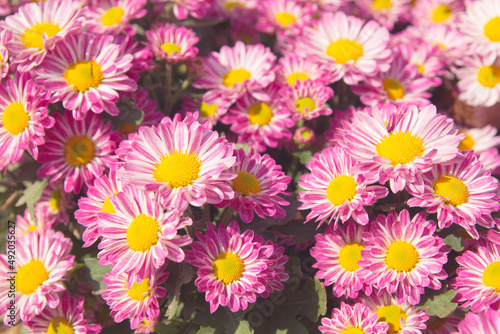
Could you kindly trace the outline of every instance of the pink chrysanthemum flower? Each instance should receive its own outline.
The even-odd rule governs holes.
[[[382,186],[369,186],[367,180],[360,175],[351,174],[350,169],[357,164],[341,147],[330,147],[315,155],[306,166],[312,173],[303,175],[298,183],[304,190],[298,194],[298,200],[303,203],[298,210],[312,209],[307,216],[306,221],[316,218],[320,225],[327,220],[329,225],[334,220],[334,229],[336,229],[339,219],[344,223],[351,217],[358,223],[364,225],[368,224],[369,218],[364,206],[372,205],[378,199],[386,197],[388,193],[388,189]]]
[[[297,43],[296,52],[300,52],[305,57],[312,56],[314,60],[324,64],[326,69],[331,73],[330,81],[334,82],[343,79],[346,84],[351,85],[358,83],[362,78],[376,76],[379,72],[388,70],[392,55],[387,46],[389,39],[389,31],[374,21],[366,22],[359,18],[347,15],[340,10],[334,14],[327,14],[318,22],[317,27],[305,27]]]
[[[223,18],[237,19],[242,16],[243,12],[246,15],[254,11],[258,3],[258,0],[213,0],[213,7],[214,15]]]
[[[69,222],[69,217],[68,210],[73,208],[75,206],[75,202],[73,202],[73,195],[64,191],[63,186],[63,182],[59,181],[57,182],[53,182],[48,184],[43,191],[40,200],[35,204],[35,208],[42,207],[47,209],[47,216],[50,221],[56,224],[58,223],[62,223],[67,225]]]
[[[39,315],[45,307],[56,308],[59,303],[59,297],[58,292],[65,290],[63,283],[65,274],[74,266],[74,255],[70,254],[72,243],[70,239],[64,237],[62,233],[49,230],[45,233],[28,233],[22,238],[16,240],[16,257],[15,264],[7,261],[7,255],[0,254],[0,316],[4,318],[4,325],[9,326],[8,322],[12,320],[16,323],[20,320],[25,321],[30,320]],[[12,277],[14,277],[16,293],[14,298],[15,304],[15,320],[6,315],[11,314],[7,308],[11,303],[12,298],[8,297],[9,289]]]
[[[94,179],[100,177],[106,168],[117,163],[116,157],[112,156],[120,133],[111,130],[110,123],[103,124],[100,116],[92,113],[87,113],[83,120],[74,120],[69,110],[63,114],[57,113],[53,114],[56,121],[55,125],[46,135],[46,142],[41,148],[38,160],[42,165],[37,172],[38,178],[51,177],[50,183],[64,178],[64,191],[79,193],[84,183],[91,186]]]
[[[176,231],[192,224],[192,220],[188,218],[181,218],[181,212],[175,209],[165,211],[157,196],[152,197],[145,191],[125,186],[122,191],[110,197],[110,203],[113,207],[115,213],[105,212],[98,213],[98,220],[99,234],[103,237],[98,247],[100,251],[98,257],[102,265],[108,264],[112,266],[114,276],[126,272],[129,276],[129,281],[141,281],[150,276],[168,260],[179,262],[184,261],[184,251],[180,248],[191,244],[192,240],[188,235],[179,235]]]
[[[500,53],[500,0],[480,0],[476,1],[470,1],[466,2],[465,12],[461,19],[460,29],[467,38],[468,42],[472,43],[471,50],[476,50],[479,54],[492,51],[498,54]]]
[[[236,221],[231,221],[226,229],[222,223],[218,229],[212,224],[208,224],[206,235],[196,232],[199,241],[193,242],[192,251],[187,251],[187,262],[198,268],[197,273],[198,277],[194,282],[200,292],[206,292],[205,298],[210,304],[210,313],[215,312],[219,306],[226,306],[233,312],[246,309],[249,303],[254,303],[257,297],[263,294],[269,295],[272,291],[266,285],[274,280],[275,271],[266,270],[270,267],[280,267],[279,272],[283,272],[284,266],[282,259],[287,257],[283,255],[273,261],[273,256],[279,249],[281,254],[282,247],[275,248],[272,243],[266,243],[261,236],[255,235],[252,230],[246,230],[242,234]],[[286,280],[289,275],[283,274],[280,279]],[[277,266],[277,261],[282,264]]]
[[[133,55],[123,53],[122,48],[113,42],[112,36],[106,35],[94,35],[86,33],[69,36],[58,44],[45,58],[41,70],[37,70],[36,83],[47,90],[53,93],[51,102],[62,101],[64,108],[72,110],[75,119],[82,119],[89,109],[96,113],[105,111],[114,116],[118,115],[119,111],[115,104],[119,97],[118,91],[134,91],[138,88],[136,82],[127,76],[127,72],[132,66]]]
[[[316,245],[310,251],[311,255],[318,261],[311,267],[320,269],[315,275],[320,279],[324,279],[324,286],[333,285],[332,289],[335,297],[339,298],[344,295],[348,298],[357,298],[358,294],[361,289],[368,295],[372,292],[371,286],[363,283],[362,279],[358,275],[360,266],[357,262],[362,258],[361,251],[365,246],[361,237],[362,233],[371,231],[369,226],[363,226],[355,223],[350,219],[343,224],[343,227],[335,230],[333,225],[329,225],[324,234],[316,234]]]
[[[477,155],[478,159],[483,165],[484,170],[489,170],[495,175],[499,175],[500,173],[500,156],[499,152],[497,148],[491,148],[476,154]]]
[[[146,36],[149,42],[147,45],[151,49],[157,60],[161,60],[170,63],[177,63],[195,58],[199,50],[195,46],[199,39],[194,32],[194,31],[185,27],[167,23],[163,25],[155,27],[153,29],[146,31]]]
[[[442,287],[440,280],[447,279],[447,274],[443,267],[447,260],[447,254],[449,250],[445,247],[443,239],[434,234],[436,227],[435,223],[431,221],[426,221],[424,213],[419,213],[410,220],[410,216],[408,210],[403,210],[399,215],[394,211],[390,211],[387,216],[380,214],[371,226],[371,231],[363,233],[363,242],[366,247],[361,251],[362,259],[358,262],[361,266],[359,273],[364,283],[373,285],[378,289],[385,289],[390,293],[394,293],[398,303],[408,302],[413,305],[420,303],[420,295],[424,293],[424,288],[438,290]]]
[[[384,322],[378,322],[378,315],[371,309],[367,306],[361,303],[356,303],[354,306],[341,302],[340,309],[336,308],[333,309],[331,318],[322,318],[321,321],[322,326],[319,327],[320,332],[326,334],[338,334],[361,333],[381,334],[386,333],[389,328],[388,324]]]
[[[458,291],[455,301],[464,302],[460,307],[465,308],[470,306],[472,312],[480,312],[490,307],[498,311],[500,302],[500,282],[499,278],[500,260],[500,245],[493,243],[488,240],[483,240],[484,242],[477,247],[477,251],[468,250],[455,259],[461,266],[456,270],[457,276],[450,283],[452,287]]]
[[[458,326],[458,332],[453,332],[449,334],[474,334],[478,333],[485,334],[496,334],[500,332],[500,310],[489,309],[482,312],[476,314],[472,312],[467,312],[464,319],[463,319]]]
[[[145,16],[147,11],[143,8],[146,4],[147,0],[90,0],[88,4],[84,8],[82,13],[87,19],[85,25],[88,30],[89,31],[96,34],[118,34],[123,32],[132,34],[136,33],[130,23],[131,20],[141,18]]]
[[[79,16],[80,9],[70,0],[48,0],[40,2],[27,4],[20,7],[17,13],[7,17],[0,25],[4,28],[12,31],[13,37],[8,46],[9,52],[14,58],[14,62],[18,64],[20,71],[28,71],[41,64],[47,53],[53,49],[58,43],[66,38],[70,35],[80,30],[85,19]]]
[[[375,20],[388,29],[392,30],[395,24],[399,22],[402,17],[411,10],[410,4],[410,0],[359,0],[355,4],[362,17],[370,18]]]
[[[29,73],[21,74],[17,71],[13,79],[6,78],[0,86],[0,133],[0,144],[2,148],[0,155],[0,171],[8,165],[22,160],[25,149],[36,159],[38,158],[39,146],[45,144],[45,129],[53,127],[54,122],[54,118],[48,115],[47,107],[48,103],[48,95],[35,85]]]
[[[457,0],[417,0],[412,9],[412,20],[414,25],[441,25],[456,26],[460,21],[460,15],[464,9],[463,1]]]
[[[173,13],[177,20],[184,20],[191,16],[197,19],[201,19],[205,17],[207,11],[214,1],[215,0],[166,0],[173,3]]]
[[[250,94],[243,95],[241,99],[237,100],[235,106],[229,109],[229,112],[223,116],[221,120],[223,123],[231,125],[231,131],[238,134],[238,141],[242,143],[247,143],[258,151],[263,153],[269,147],[277,147],[280,139],[291,139],[291,133],[289,129],[296,124],[291,118],[290,111],[282,107],[282,103],[279,86],[271,84],[262,91],[269,97],[264,101],[257,99]]]
[[[108,175],[103,175],[94,181],[93,186],[90,186],[86,193],[86,197],[81,197],[78,201],[78,205],[79,209],[75,211],[74,216],[78,223],[86,227],[82,237],[84,243],[83,247],[88,247],[94,243],[99,239],[100,235],[98,231],[98,214],[101,212],[115,213],[116,212],[110,200],[114,195],[122,190],[122,185],[120,181],[116,179],[116,171],[110,170]]]
[[[225,171],[234,164],[233,147],[224,137],[218,137],[218,133],[204,128],[199,122],[195,121],[189,124],[185,122],[173,121],[167,118],[167,122],[151,128],[142,126],[133,138],[123,168],[118,174],[124,183],[150,191],[159,191],[163,197],[165,206],[185,210],[189,204],[196,206],[201,206],[206,203],[213,204],[219,203],[224,200],[233,198],[234,194],[229,182],[235,175]]]
[[[258,12],[257,21],[255,25],[257,31],[269,34],[273,34],[277,31],[282,31],[294,35],[300,33],[300,31],[311,19],[311,15],[313,11],[313,7],[308,4],[302,4],[295,0],[271,0],[264,2],[258,2],[256,9]]]
[[[55,222],[49,218],[48,212],[48,208],[44,207],[36,207],[34,211],[35,217],[33,218],[28,208],[25,209],[23,216],[19,215],[16,216],[16,238],[21,238],[25,235],[31,232],[37,232],[41,234],[51,229],[55,224]]]
[[[276,82],[281,86],[287,85],[294,86],[297,81],[304,81],[308,79],[326,84],[331,80],[325,79],[327,73],[321,64],[309,58],[305,58],[295,55],[290,55],[279,59],[275,68],[276,76]]]
[[[336,12],[342,7],[349,4],[350,0],[299,0],[299,2],[304,3],[311,3],[317,8],[316,12],[319,13],[332,12]]]
[[[121,47],[125,55],[130,55],[134,58],[131,63],[132,65],[130,69],[128,70],[127,75],[135,81],[139,81],[141,77],[140,73],[149,69],[153,69],[155,65],[153,61],[153,55],[149,48],[145,47],[143,43],[134,39],[130,34],[125,35],[115,35],[113,42]],[[143,86],[145,87],[152,84],[151,82],[147,82],[144,77]]]
[[[262,89],[274,81],[275,77],[274,71],[272,71],[276,57],[270,49],[261,44],[255,45],[245,45],[242,41],[237,41],[234,47],[224,46],[221,48],[219,53],[213,51],[205,60],[205,72],[193,83],[193,87],[208,90],[204,98],[206,102],[211,104],[219,98],[226,99],[232,103],[246,92],[252,93],[256,98],[263,99],[268,97],[264,94],[260,93]]]
[[[438,87],[443,81],[437,76],[446,75],[446,63],[438,55],[440,47],[436,45],[432,46],[431,45],[418,43],[414,44],[406,44],[402,43],[397,45],[398,51],[405,60],[411,64],[416,66],[419,74],[426,78],[432,79],[432,87]]]
[[[104,275],[104,282],[107,286],[105,291],[101,295],[105,299],[111,310],[110,316],[113,317],[116,323],[120,323],[125,319],[129,319],[131,329],[136,329],[141,321],[151,321],[159,315],[160,307],[158,300],[162,298],[166,295],[166,290],[162,285],[166,280],[169,274],[168,272],[163,272],[161,268],[160,270],[156,271],[150,276],[139,282],[135,281],[131,283],[128,279],[128,275],[124,273],[117,275],[110,273]]]
[[[10,67],[9,56],[9,52],[7,47],[7,43],[9,43],[12,38],[12,32],[9,30],[0,28],[0,81],[1,83],[2,79],[6,77],[9,72]]]
[[[422,334],[449,334],[457,330],[457,326],[460,322],[460,318],[459,318],[453,314],[445,318],[441,318],[436,316],[432,316],[425,322],[426,328]]]
[[[322,115],[330,115],[332,111],[327,104],[328,100],[334,96],[334,90],[322,83],[309,80],[296,82],[296,83],[293,87],[288,85],[281,88],[280,93],[283,103],[283,108],[288,110],[293,116],[293,120],[297,121],[302,119],[309,120],[316,118]]]
[[[294,133],[293,138],[294,143],[300,148],[308,147],[314,144],[315,142],[316,136],[314,130],[308,127],[304,126],[303,127],[297,128]]]
[[[466,136],[460,143],[458,147],[462,151],[469,150],[473,150],[476,154],[488,150],[492,148],[500,145],[500,136],[497,136],[498,129],[493,126],[488,124],[482,128],[478,128],[460,129],[458,133],[464,133]]]
[[[215,206],[221,208],[226,207],[230,205],[240,216],[245,223],[249,223],[253,220],[254,212],[263,219],[267,216],[281,219],[285,217],[285,211],[281,206],[289,205],[289,202],[280,197],[279,194],[283,194],[286,190],[291,178],[285,175],[280,165],[276,165],[276,162],[267,154],[262,156],[250,150],[246,155],[242,148],[235,151],[236,163],[227,171],[238,176],[230,182],[236,195],[233,199],[223,201]]]
[[[496,244],[500,245],[500,231],[495,230],[491,229],[489,229],[487,235],[487,239],[493,243]]]
[[[227,111],[231,104],[222,99],[219,99],[212,104],[209,104],[205,102],[202,96],[196,97],[186,97],[183,99],[182,108],[184,112],[190,112],[199,111],[199,119],[200,123],[208,122],[209,126],[209,129],[216,125],[221,116],[225,115]]]
[[[71,297],[67,291],[66,291],[61,295],[59,303],[56,308],[52,308],[46,307],[42,312],[32,319],[22,324],[29,329],[28,334],[62,333],[75,333],[98,334],[101,330],[101,326],[97,324],[93,324],[83,317],[84,311],[84,297],[77,298]]]
[[[413,187],[423,188],[422,173],[431,169],[433,164],[448,162],[458,154],[458,146],[463,136],[457,135],[453,130],[453,120],[437,113],[435,105],[430,105],[420,110],[415,105],[403,106],[397,111],[400,115],[394,124],[390,132],[382,118],[381,113],[377,108],[373,108],[371,117],[367,114],[359,114],[358,118],[353,123],[351,131],[345,134],[344,139],[348,148],[348,153],[358,162],[355,173],[362,173],[364,177],[378,181],[383,184],[390,180],[390,189],[395,193],[404,189],[407,183],[412,183]]]

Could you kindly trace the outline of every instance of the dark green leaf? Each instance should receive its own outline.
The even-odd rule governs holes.
[[[443,239],[447,247],[455,251],[460,252],[464,249],[463,238],[462,236],[457,233],[453,233],[448,235]]]
[[[34,210],[34,206],[36,202],[40,199],[43,191],[48,183],[48,178],[43,179],[35,181],[34,183],[27,181],[23,182],[26,188],[23,192],[23,194],[16,203],[15,206],[20,206],[25,204],[29,210],[30,214],[33,219],[36,219]]]
[[[457,292],[456,290],[449,290],[445,292],[428,299],[423,305],[418,307],[423,310],[430,316],[437,316],[441,318],[445,318],[455,311],[458,304],[450,301],[456,296]]]
[[[298,158],[301,164],[305,165],[308,163],[312,156],[312,152],[310,151],[299,151],[297,152],[293,152],[292,154],[293,156]]]
[[[91,278],[97,283],[93,290],[93,294],[98,295],[102,293],[106,287],[105,283],[103,281],[103,276],[111,271],[111,266],[107,265],[104,266],[99,264],[99,260],[96,258],[85,258],[84,261],[85,265],[89,268]]]

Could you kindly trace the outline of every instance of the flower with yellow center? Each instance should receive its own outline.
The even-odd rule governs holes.
[[[261,190],[259,182],[255,176],[249,173],[244,171],[239,171],[241,172],[237,172],[237,177],[232,180],[232,186],[235,191],[243,196],[247,196],[251,193],[254,194],[258,194]]]
[[[459,131],[459,133],[464,133],[466,134],[465,138],[461,141],[458,147],[461,151],[470,150],[474,149],[475,141],[471,135],[466,132],[462,131]]]
[[[95,154],[95,148],[92,140],[85,136],[74,136],[66,143],[64,148],[65,158],[68,163],[73,166],[80,166],[88,164],[94,158]]]
[[[329,44],[326,52],[328,56],[332,57],[337,64],[344,64],[350,61],[356,62],[363,54],[363,45],[355,41],[347,39],[340,39]]]
[[[310,78],[309,77],[307,74],[300,72],[296,72],[298,73],[293,73],[288,76],[286,80],[292,86],[294,86],[297,80],[302,81],[303,81]]]
[[[456,207],[461,205],[467,202],[469,192],[467,186],[459,179],[453,176],[439,176],[437,180],[434,183],[434,190],[436,194],[444,198],[448,198],[443,202],[452,205]]]
[[[286,12],[280,12],[275,15],[275,17],[277,22],[281,25],[285,27],[286,27],[296,22],[296,21],[295,17],[291,14]]]
[[[223,75],[223,84],[227,87],[232,88],[236,83],[241,84],[245,81],[250,79],[252,74],[245,69],[233,69]]]
[[[499,67],[495,65],[490,65],[492,66],[484,66],[479,69],[477,79],[481,85],[488,88],[492,88],[497,86],[500,82],[500,67]]]
[[[181,53],[181,48],[177,45],[173,43],[164,43],[161,45],[161,49],[166,53],[170,55],[176,52],[179,54]]]
[[[82,93],[87,91],[91,88],[97,88],[101,83],[104,77],[101,71],[101,66],[95,62],[95,60],[90,61],[80,61],[75,64],[70,65],[67,69],[63,76],[67,81],[68,85],[73,85],[74,90]]]
[[[484,36],[490,40],[492,42],[499,42],[500,40],[500,16],[496,16],[488,21],[485,25],[484,28]]]
[[[199,109],[201,117],[208,118],[215,115],[219,106],[216,104],[208,104],[204,101],[202,101],[202,102]]]
[[[29,125],[31,119],[22,102],[15,102],[8,105],[4,110],[2,118],[2,123],[4,128],[13,136],[17,135],[27,129]]]
[[[229,252],[219,254],[217,258],[213,261],[213,274],[221,281],[226,285],[240,279],[245,268],[244,264],[240,257],[236,254]]]
[[[302,97],[296,101],[296,108],[301,111],[302,115],[305,115],[306,113],[306,109],[307,107],[307,112],[310,112],[316,108],[316,106],[315,102],[312,98],[308,97]]]
[[[340,175],[332,180],[328,186],[326,190],[327,195],[328,199],[333,205],[338,206],[344,204],[345,201],[351,201],[357,193],[356,188],[357,184],[352,176],[344,175]]]
[[[273,116],[273,112],[270,106],[264,102],[260,102],[260,103],[255,104],[250,108],[248,112],[249,120],[251,124],[257,124],[260,126],[266,125],[270,122]]]
[[[373,0],[373,1],[372,5],[374,9],[381,10],[388,9],[392,7],[392,4],[390,0]]]
[[[146,298],[150,295],[150,281],[148,277],[146,277],[141,283],[134,282],[132,286],[129,290],[125,284],[124,288],[128,290],[127,291],[129,297],[136,301],[140,301]]]
[[[376,147],[378,155],[389,160],[392,165],[405,164],[412,162],[415,158],[423,155],[425,148],[422,139],[416,135],[412,135],[411,133],[404,131],[406,132],[396,133],[392,132],[381,141]]]
[[[361,303],[357,303],[352,306],[342,301],[340,307],[333,310],[331,319],[326,317],[322,318],[321,322],[322,326],[318,327],[321,333],[330,334],[328,333],[343,334],[355,334],[378,333],[387,333],[388,324],[377,322],[377,315],[367,306]]]
[[[103,25],[107,27],[109,27],[118,24],[122,21],[122,18],[125,13],[123,9],[119,7],[113,7],[107,10],[106,10],[101,20]]]
[[[72,325],[68,322],[66,318],[59,317],[54,319],[50,322],[48,327],[47,330],[47,334],[73,334],[74,332]]]
[[[144,252],[150,250],[151,247],[156,245],[161,235],[161,231],[157,219],[151,217],[144,214],[139,214],[131,223],[127,230],[126,234],[126,238],[128,243],[131,250],[139,252]]]
[[[196,152],[186,153],[188,152],[182,153],[175,151],[169,155],[166,154],[160,158],[160,162],[156,164],[153,173],[154,179],[158,182],[164,182],[168,183],[170,187],[174,188],[181,187],[186,187],[198,178],[202,164]]]
[[[401,99],[405,95],[405,91],[401,83],[396,80],[388,78],[384,79],[383,80],[383,87],[387,94],[389,98],[393,100],[397,100]]]
[[[389,326],[388,333],[398,333],[402,329],[401,322],[402,318],[404,323],[406,320],[406,314],[400,306],[394,305],[386,305],[388,306],[383,306],[377,309],[376,313],[378,316],[380,321],[386,322]]]
[[[49,273],[42,262],[38,260],[33,259],[28,263],[18,267],[17,272],[15,283],[16,287],[16,291],[20,292],[23,294],[28,295],[34,293],[40,285],[41,286],[49,277]]]
[[[43,40],[43,35],[46,35],[48,39],[54,36],[62,30],[58,25],[50,22],[39,23],[32,26],[28,29],[20,36],[26,48],[35,48],[39,50],[43,49],[44,45]]]
[[[405,241],[394,241],[387,249],[385,260],[386,264],[390,269],[395,270],[399,272],[409,272],[413,270],[418,263],[419,259],[419,254],[415,247],[411,244]]]
[[[432,20],[436,23],[441,23],[446,20],[450,17],[452,13],[450,7],[446,5],[438,5],[432,12],[432,17],[431,15]]]
[[[340,249],[339,258],[340,265],[346,270],[352,272],[357,270],[360,266],[357,262],[362,259],[361,250],[365,247],[361,244],[356,242],[352,242],[345,245]]]

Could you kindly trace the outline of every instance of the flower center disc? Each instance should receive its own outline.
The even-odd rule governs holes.
[[[492,66],[482,66],[478,72],[478,79],[479,83],[485,87],[489,88],[493,88],[494,87],[498,84],[500,83],[500,69],[499,67],[495,65],[490,65]]]
[[[450,17],[451,13],[451,12],[450,8],[446,5],[440,5],[435,8],[432,14],[432,20],[437,23],[440,23],[444,21]]]
[[[115,209],[110,200],[110,199],[115,193],[114,194],[110,194],[106,199],[103,204],[101,211],[107,213],[116,213]]]
[[[157,244],[159,238],[160,228],[157,220],[144,214],[140,214],[133,220],[127,230],[126,237],[129,244],[131,250],[143,252],[149,250],[151,246],[153,246]]]
[[[44,264],[40,261],[33,259],[32,258],[30,262],[20,267],[18,267],[18,271],[16,275],[15,286],[16,284],[16,290],[21,292],[26,295],[28,295],[35,292],[37,288],[43,284],[49,277],[49,272],[45,269]]]
[[[466,133],[466,137],[461,141],[458,147],[461,151],[470,150],[472,150],[475,144],[475,142],[471,135],[467,134],[467,133],[462,131],[458,133]]]
[[[308,97],[305,97],[298,99],[296,103],[296,108],[302,112],[302,115],[305,115],[306,111],[306,108],[308,108],[308,112],[309,112],[315,109],[316,107],[314,100]]]
[[[261,126],[268,124],[272,118],[273,114],[271,107],[267,104],[263,102],[259,102],[261,103],[254,104],[250,109],[248,112],[251,124],[257,124]]]
[[[332,43],[331,42],[326,51],[327,55],[333,58],[337,64],[344,64],[350,60],[357,61],[359,57],[363,56],[363,45],[354,41],[346,39],[340,39]]]
[[[487,286],[496,288],[496,292],[500,292],[500,261],[499,261],[492,263],[486,267],[482,277],[483,283]]]
[[[25,110],[24,106],[22,102],[14,102],[7,106],[4,111],[2,119],[3,125],[6,130],[12,135],[16,135],[24,131],[29,126],[30,116]]]
[[[170,155],[166,155],[160,158],[160,162],[155,165],[153,172],[153,176],[157,182],[168,182],[171,188],[184,187],[190,185],[192,181],[197,179],[200,171],[201,163],[196,152],[192,152],[191,154],[175,152]]]
[[[392,165],[405,164],[413,161],[418,156],[422,156],[425,150],[422,139],[415,135],[412,135],[407,132],[402,132],[400,133],[391,133],[381,141],[381,143],[376,146],[376,150],[379,156],[383,157],[391,161]]]
[[[492,19],[485,25],[484,30],[484,34],[489,40],[493,42],[497,42],[500,41],[500,17],[496,15],[496,17]]]
[[[390,269],[395,270],[399,272],[409,272],[413,270],[416,266],[419,261],[419,254],[415,247],[412,244],[405,241],[393,241],[387,250],[385,261],[387,265]]]
[[[259,182],[255,176],[247,172],[242,171],[237,173],[237,177],[232,181],[233,183],[232,187],[234,191],[239,193],[244,196],[248,196],[251,193],[258,194],[261,190]]]
[[[237,83],[242,83],[247,80],[251,78],[251,75],[247,70],[243,69],[235,69],[230,71],[223,76],[223,83],[226,87],[230,87],[231,88]]]
[[[389,333],[394,333],[399,331],[402,329],[400,321],[402,317],[406,323],[406,313],[402,309],[402,308],[396,305],[390,305],[384,306],[379,308],[376,312],[379,317],[379,322],[386,322],[389,326]]]
[[[165,43],[161,45],[161,49],[166,53],[170,55],[176,52],[179,54],[181,53],[181,48],[177,45],[173,43]]]
[[[95,153],[94,149],[94,145],[92,141],[88,138],[84,136],[74,136],[66,143],[65,148],[65,158],[68,163],[74,166],[79,166],[88,164],[93,158]]]
[[[49,39],[54,36],[61,30],[57,24],[49,23],[38,23],[25,31],[21,36],[21,38],[26,48],[37,48],[38,50],[42,50],[44,46],[43,43],[43,34],[46,34]]]
[[[200,116],[207,118],[215,114],[217,110],[218,106],[217,104],[208,104],[205,102],[203,100],[200,106]]]
[[[92,88],[97,88],[101,82],[104,78],[101,71],[101,66],[93,60],[91,61],[82,61],[75,64],[69,66],[66,71],[63,75],[67,81],[68,85],[73,85],[74,91],[84,92]]]
[[[60,317],[54,319],[50,322],[48,327],[47,330],[47,334],[74,334],[74,331],[72,325],[64,318]]]
[[[362,259],[361,250],[365,247],[361,244],[356,242],[352,242],[345,245],[341,248],[339,256],[339,260],[340,264],[345,270],[353,272],[357,270],[360,266],[357,262]]]
[[[361,328],[355,327],[349,327],[345,329],[340,333],[343,334],[365,334],[365,333]]]
[[[134,282],[131,288],[127,290],[128,296],[137,301],[143,300],[145,298],[150,295],[150,283],[149,278],[146,277],[141,283]]]
[[[452,176],[440,176],[436,182],[434,182],[434,189],[436,194],[442,197],[448,198],[448,200],[443,201],[447,204],[450,204],[456,207],[466,202],[468,198],[468,189],[466,185],[460,180]]]
[[[116,7],[112,7],[105,12],[102,18],[102,24],[107,27],[120,23],[122,18],[124,14],[124,10],[122,8]]]
[[[278,23],[285,27],[295,22],[296,20],[294,16],[290,14],[285,12],[281,12],[281,13],[276,14],[276,19]]]
[[[383,80],[383,87],[387,94],[390,99],[395,100],[401,99],[404,95],[405,93],[404,89],[400,83],[396,80],[395,80],[387,78]]]
[[[50,205],[53,211],[59,211],[61,206],[62,193],[61,193],[60,189],[56,189],[56,190],[52,192],[50,199]]]
[[[237,280],[241,277],[244,270],[244,264],[240,257],[236,254],[229,252],[222,253],[214,260],[213,267],[213,274],[226,285],[231,283]]]
[[[308,79],[309,77],[307,74],[299,72],[295,73],[293,73],[288,76],[287,78],[287,82],[292,86],[294,86],[295,85],[297,80],[302,81],[304,81]]]
[[[335,177],[330,183],[327,188],[327,198],[333,205],[338,206],[342,204],[347,200],[350,201],[354,198],[357,193],[356,189],[357,185],[353,177],[346,175],[340,175],[342,176]]]
[[[392,4],[390,0],[374,0],[373,3],[373,7],[376,9],[387,9],[392,7]]]

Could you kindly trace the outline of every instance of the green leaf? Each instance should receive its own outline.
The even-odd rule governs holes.
[[[247,326],[241,323],[246,312],[246,310],[241,310],[235,313],[231,312],[227,307],[220,306],[214,314],[209,313],[208,307],[204,310],[198,313],[195,318],[195,322],[202,323],[200,330],[204,330],[200,333],[207,334],[233,334],[254,333],[252,332],[243,332],[243,331]],[[240,329],[242,332],[238,332]]]
[[[453,233],[448,235],[443,239],[447,247],[457,252],[461,252],[464,248],[463,239],[463,237],[457,233]]]
[[[103,276],[111,271],[111,266],[107,265],[104,266],[99,264],[99,260],[96,258],[84,258],[84,262],[90,271],[90,275],[93,281],[95,281],[96,285],[94,288],[93,293],[95,295],[99,295],[105,290],[106,286],[103,280]]]
[[[436,316],[441,318],[445,318],[455,311],[458,304],[450,301],[456,296],[457,292],[456,290],[448,290],[448,291],[427,299],[423,305],[418,307],[423,310],[430,316]]]
[[[214,327],[210,326],[203,326],[195,333],[198,334],[214,334],[216,333],[216,329]]]
[[[245,320],[241,320],[237,328],[235,334],[253,334],[254,332],[253,328],[251,328],[249,323]]]
[[[41,197],[43,191],[48,183],[48,178],[43,179],[35,181],[34,183],[27,181],[23,182],[24,186],[26,187],[22,195],[16,203],[16,207],[26,204],[26,205],[29,210],[31,217],[36,220],[34,209],[35,204]]]
[[[297,152],[293,152],[292,154],[293,156],[298,158],[301,164],[305,165],[308,163],[312,156],[312,152],[310,151],[299,151]]]

